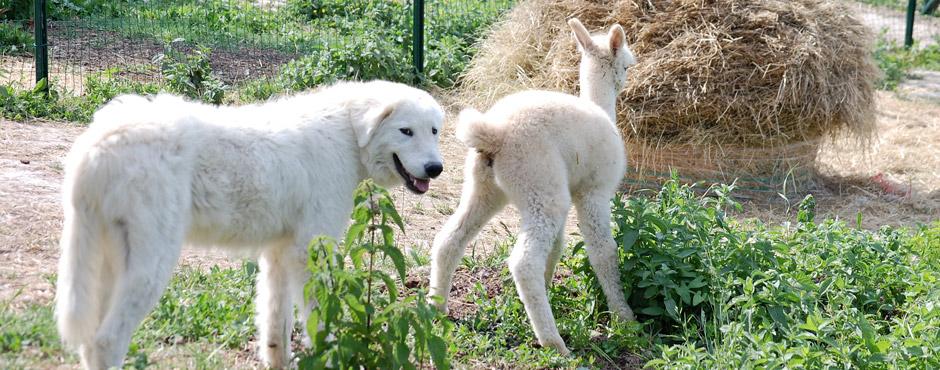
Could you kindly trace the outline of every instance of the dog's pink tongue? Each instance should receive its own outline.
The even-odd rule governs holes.
[[[423,193],[429,190],[429,180],[425,179],[415,179],[415,186],[419,191]]]

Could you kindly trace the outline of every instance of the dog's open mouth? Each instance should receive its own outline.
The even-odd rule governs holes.
[[[404,168],[402,163],[396,154],[392,154],[396,169],[400,175],[404,180],[405,185],[408,189],[417,194],[422,194],[428,191],[430,179],[417,178],[411,174]]]

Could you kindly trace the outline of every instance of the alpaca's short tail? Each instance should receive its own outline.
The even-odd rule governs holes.
[[[483,152],[492,153],[496,153],[502,145],[503,140],[497,128],[487,121],[484,115],[480,112],[471,108],[463,110],[459,116],[456,128],[456,137],[470,147]]]
[[[55,299],[55,317],[60,337],[67,346],[74,347],[91,342],[100,324],[105,303],[104,291],[101,280],[102,269],[107,268],[103,251],[106,236],[98,217],[82,214],[84,210],[72,204],[70,195],[66,194],[64,206],[66,214],[60,249],[61,249]],[[63,189],[67,192],[73,191],[67,183]]]

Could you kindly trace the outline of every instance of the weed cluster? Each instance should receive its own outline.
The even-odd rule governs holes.
[[[313,349],[300,357],[299,368],[384,369],[414,369],[416,365],[432,360],[436,369],[449,369],[446,339],[453,325],[428,303],[424,290],[410,289],[399,291],[405,284],[406,262],[400,250],[395,247],[393,223],[403,230],[403,224],[386,190],[367,180],[356,190],[353,220],[343,244],[321,237],[311,243],[308,268],[313,278],[305,285],[305,297],[319,302],[306,324],[313,341]],[[390,260],[398,279],[379,268],[384,260]]]
[[[213,75],[209,61],[210,49],[199,45],[192,55],[186,55],[174,49],[173,43],[183,41],[178,39],[164,44],[164,52],[155,58],[153,62],[161,64],[161,74],[163,78],[163,85],[166,90],[182,95],[191,99],[198,100],[217,105],[222,103],[226,91],[231,88]]]
[[[513,240],[501,241],[486,258],[466,257],[461,267],[473,277],[493,270],[491,280],[500,280],[501,291],[495,292],[477,283],[463,300],[479,310],[458,320],[454,335],[458,360],[472,364],[509,364],[529,368],[624,365],[640,359],[630,355],[638,353],[648,368],[714,369],[719,368],[935,368],[940,365],[940,308],[940,223],[911,230],[882,229],[871,231],[836,220],[816,221],[814,199],[809,195],[795,209],[794,221],[774,227],[753,219],[740,224],[728,215],[740,207],[732,198],[733,186],[714,186],[706,197],[673,179],[654,197],[614,198],[612,226],[620,244],[623,286],[641,323],[622,323],[612,319],[581,242],[575,241],[551,289],[551,302],[561,333],[577,357],[564,359],[552,351],[536,350],[528,320],[505,265]]]
[[[897,230],[886,227],[872,232],[836,220],[815,221],[815,201],[810,195],[800,203],[795,223],[772,227],[755,220],[742,225],[727,217],[727,210],[740,207],[730,197],[731,186],[713,188],[715,197],[696,196],[689,186],[680,186],[674,177],[654,198],[632,198],[614,204],[615,237],[621,242],[622,272],[630,302],[662,351],[648,364],[660,368],[825,368],[829,366],[863,368],[933,368],[940,365],[940,313],[935,310],[940,303],[940,287],[935,283],[940,276],[940,224],[913,230]],[[589,269],[578,269],[591,278],[593,295],[601,294]]]
[[[164,90],[215,104],[224,102],[256,102],[290,91],[300,91],[336,81],[356,79],[364,80],[381,79],[409,83],[415,82],[416,76],[412,61],[412,2],[396,0],[362,0],[353,2],[334,0],[289,0],[280,9],[272,10],[252,2],[217,0],[196,2],[172,0],[145,1],[58,0],[52,19],[67,19],[128,37],[174,40],[166,43],[165,52],[153,60],[161,72],[162,82],[147,85],[117,77],[119,71],[112,69],[105,72],[107,78],[96,77],[96,84],[85,89],[85,93],[101,90],[112,96],[121,92],[147,92]],[[496,20],[499,13],[513,5],[514,1],[497,1],[429,3],[426,13],[427,54],[425,72],[418,79],[422,84],[450,87],[455,84],[474,51],[473,45],[485,28]],[[217,49],[257,47],[295,54],[296,58],[282,67],[276,76],[245,81],[237,86],[227,86],[214,76],[208,62],[210,53],[209,45]],[[101,103],[99,97],[72,96],[62,91],[52,98],[29,92],[20,94],[11,92],[3,103],[3,116],[15,119],[30,117],[65,118],[87,122]],[[0,24],[0,47],[18,52],[26,51],[32,43],[31,36],[21,27],[5,21]],[[192,53],[182,53],[183,43],[195,46]],[[48,105],[65,107],[38,109],[36,100]],[[24,2],[22,15],[28,18],[30,6]],[[56,113],[56,109],[68,111],[68,114]]]
[[[935,71],[940,70],[940,46],[934,45],[929,45],[922,47],[915,45],[910,48],[899,45],[893,40],[889,42],[882,36],[877,40],[873,54],[875,60],[883,74],[882,78],[878,83],[877,88],[892,91],[896,89],[903,81],[917,78],[915,69],[922,69]]]

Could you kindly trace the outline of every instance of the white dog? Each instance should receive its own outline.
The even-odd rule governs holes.
[[[353,191],[366,177],[385,187],[403,183],[416,194],[428,191],[429,181],[443,171],[437,142],[443,119],[442,108],[429,94],[402,84],[377,81],[366,83],[343,83],[315,92],[256,106],[218,107],[184,101],[164,94],[151,99],[135,96],[120,96],[96,113],[92,126],[78,138],[66,160],[66,175],[63,191],[65,225],[62,238],[55,314],[60,335],[67,344],[77,346],[85,368],[100,369],[121,365],[136,328],[162,296],[184,244],[224,247],[260,257],[259,291],[257,299],[260,355],[266,366],[277,368],[289,366],[293,303],[303,306],[302,287],[309,275],[305,271],[308,245],[317,234],[340,239],[353,207]],[[299,307],[304,322],[313,306]]]

